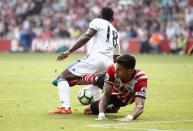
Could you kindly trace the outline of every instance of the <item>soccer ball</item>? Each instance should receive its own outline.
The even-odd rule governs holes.
[[[88,105],[95,100],[94,99],[92,92],[88,89],[83,88],[79,90],[78,95],[78,100],[79,100],[81,104],[86,105]]]

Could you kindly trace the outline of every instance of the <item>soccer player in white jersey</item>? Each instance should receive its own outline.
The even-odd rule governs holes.
[[[64,52],[58,56],[57,60],[60,61],[68,57],[70,54],[84,45],[90,40],[91,40],[87,54],[83,59],[78,60],[67,68],[58,76],[57,83],[59,95],[59,98],[61,103],[61,107],[55,110],[48,113],[55,114],[71,114],[72,112],[71,106],[70,103],[70,86],[69,84],[71,80],[79,79],[80,78],[85,75],[90,74],[97,73],[103,71],[105,71],[107,67],[113,63],[113,60],[116,60],[116,57],[119,56],[120,52],[120,48],[119,37],[117,31],[113,25],[112,26],[113,17],[114,13],[112,9],[108,7],[104,7],[100,12],[100,13],[99,17],[94,19],[90,22],[88,30],[79,38],[72,48],[65,52]]]
[[[103,94],[100,100],[96,101],[92,103],[87,107],[85,108],[84,113],[87,115],[94,114],[98,114],[98,120],[102,120],[106,119],[105,115],[106,111],[108,113],[116,113],[120,108],[130,104],[135,103],[135,106],[132,112],[130,113],[125,117],[116,119],[115,120],[128,122],[133,120],[140,116],[143,112],[145,102],[146,94],[147,82],[148,78],[142,70],[135,69],[135,65],[136,61],[134,56],[127,54],[124,55],[120,56],[117,59],[116,64],[112,64],[107,70],[105,76],[106,77],[101,77],[101,75],[100,75],[95,83],[97,85],[100,87],[102,86],[103,88]]]

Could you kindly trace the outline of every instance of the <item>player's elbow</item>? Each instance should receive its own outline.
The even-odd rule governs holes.
[[[84,34],[83,37],[85,40],[89,41],[93,36],[89,34]]]

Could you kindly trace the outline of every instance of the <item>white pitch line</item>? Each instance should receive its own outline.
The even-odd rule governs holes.
[[[102,127],[96,127],[99,128],[103,128],[110,129],[108,128],[115,129],[120,129],[129,130],[133,130],[138,131],[136,130],[145,131],[176,131],[174,130],[165,130],[161,129],[149,128],[133,128],[121,126],[106,126]]]
[[[167,124],[171,123],[184,122],[193,122],[193,120],[169,120],[167,121],[152,121],[142,122],[132,123],[134,122],[129,123],[125,123],[111,124],[98,124],[88,125],[85,127],[98,128],[118,128],[125,129],[123,128],[128,129],[140,130],[149,131],[175,131],[173,130],[162,130],[158,129],[144,128],[127,128],[122,126],[125,126],[129,124],[138,124],[136,125],[141,124],[160,124],[164,123]]]
[[[112,126],[105,126],[107,125],[100,126],[96,126],[91,128],[105,128],[107,129],[112,128],[110,129],[114,128],[112,129],[118,129],[131,130],[138,130],[143,131],[141,130],[146,131],[175,131],[173,130],[164,130],[152,128],[134,128],[122,126],[117,126],[116,124]],[[87,127],[88,127],[88,126],[87,125]]]

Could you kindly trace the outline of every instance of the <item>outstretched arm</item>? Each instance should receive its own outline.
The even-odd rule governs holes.
[[[133,111],[131,112],[133,113],[131,113],[125,117],[123,118],[116,119],[116,120],[121,121],[123,121],[128,122],[133,120],[134,119],[135,119],[140,116],[143,112],[144,107],[145,99],[140,97],[136,97],[135,100],[135,107]]]
[[[135,119],[140,116],[143,112],[144,107],[145,99],[140,97],[136,97],[135,100],[135,107],[131,114],[129,114],[134,117],[132,118]],[[129,115],[128,115],[128,116],[129,116]]]
[[[68,57],[70,53],[71,53],[85,45],[97,32],[95,29],[90,28],[86,31],[87,32],[83,34],[76,42],[72,48],[65,52],[64,52],[58,56],[57,60],[61,61],[62,60]]]
[[[106,109],[106,105],[109,99],[109,97],[111,93],[112,85],[108,84],[110,83],[105,82],[104,84],[103,91],[104,92],[101,98],[99,106],[99,111],[98,120],[102,120],[106,119],[105,117],[105,113],[104,115]]]

